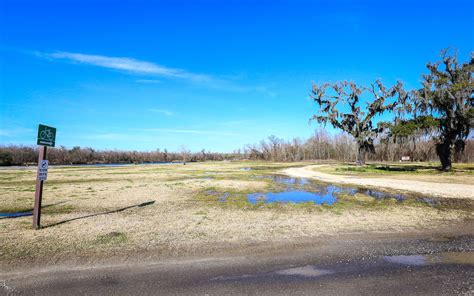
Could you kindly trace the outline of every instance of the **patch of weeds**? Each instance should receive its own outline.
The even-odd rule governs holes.
[[[399,201],[394,198],[387,198],[377,199],[373,197],[359,193],[354,195],[344,194],[338,195],[338,200],[331,206],[327,209],[336,213],[342,213],[342,211],[357,209],[370,210],[384,210],[395,207],[431,207],[433,206],[421,200],[415,198],[407,197],[406,199]]]
[[[125,243],[128,239],[126,234],[122,232],[114,232],[116,231],[105,234],[97,236],[95,240],[94,239],[94,243],[99,244],[112,245],[121,244]]]
[[[31,205],[26,205],[26,206],[16,204],[18,205],[8,205],[0,206],[0,212],[5,213],[14,213],[31,211],[32,210]]]
[[[133,175],[137,173],[135,172],[110,172],[106,173],[106,175]]]
[[[47,182],[51,185],[72,184],[92,183],[104,183],[118,181],[122,181],[118,179],[104,178],[86,178],[84,179],[62,180],[52,180]]]
[[[36,188],[34,187],[26,187],[28,188],[23,188],[17,191],[22,192],[35,192]]]
[[[206,215],[209,213],[203,210],[200,211],[196,212],[195,211],[194,215]]]
[[[20,229],[30,229],[32,228],[32,224],[30,220],[30,219],[27,220],[29,221],[23,220],[18,222],[18,225]],[[27,217],[29,218],[31,217]]]
[[[71,205],[54,205],[56,206],[47,207],[43,208],[42,211],[44,214],[48,214],[52,215],[57,214],[65,214],[73,212],[75,209],[75,207]]]
[[[368,172],[369,170],[368,168],[364,167],[339,167],[335,169],[336,171],[349,172],[359,172],[357,173],[364,172]]]
[[[295,203],[294,206],[295,208],[303,210],[307,212],[313,212],[316,210],[320,210],[320,206],[316,204],[313,202],[305,202],[301,203]]]
[[[198,201],[203,202],[209,205],[219,206],[226,208],[238,208],[247,209],[254,208],[254,205],[249,202],[246,197],[247,193],[234,190],[230,190],[222,191],[217,189],[213,187],[209,187],[197,193],[194,198]]]
[[[207,234],[204,232],[194,232],[191,234],[191,238],[202,238],[207,237]]]
[[[470,214],[474,211],[474,201],[469,199],[457,198],[448,198],[450,199],[446,199],[434,200],[435,204],[434,205],[435,208],[441,211],[454,210],[459,210],[464,211]]]

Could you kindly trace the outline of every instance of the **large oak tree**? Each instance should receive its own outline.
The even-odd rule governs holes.
[[[412,93],[413,99],[413,106],[415,106],[412,111],[415,115],[418,113],[427,114],[436,119],[439,123],[436,150],[441,162],[443,171],[452,169],[452,157],[455,152],[460,152],[464,150],[465,142],[471,131],[474,125],[474,79],[473,75],[474,65],[474,56],[471,52],[470,60],[463,63],[458,62],[457,54],[452,54],[447,50],[441,51],[441,61],[430,63],[427,66],[429,73],[422,76],[422,83],[423,87],[419,90]]]
[[[376,116],[388,111],[392,111],[399,103],[404,104],[408,94],[403,90],[403,85],[399,82],[394,86],[390,88],[386,87],[378,80],[369,87],[359,87],[354,83],[345,81],[332,84],[326,83],[320,85],[314,84],[312,90],[311,98],[319,105],[319,109],[312,119],[324,124],[330,123],[333,127],[341,130],[353,136],[357,143],[358,147],[357,159],[356,161],[357,165],[364,165],[367,152],[374,152],[374,139],[383,130],[383,126],[376,126],[373,122]],[[360,108],[363,103],[367,104],[365,108]]]

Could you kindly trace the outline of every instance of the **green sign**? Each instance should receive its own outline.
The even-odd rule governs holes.
[[[55,145],[56,132],[56,128],[47,126],[45,125],[39,124],[38,130],[38,134],[37,143],[39,145],[54,147]]]

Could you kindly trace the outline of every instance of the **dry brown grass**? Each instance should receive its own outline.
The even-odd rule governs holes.
[[[45,187],[43,205],[52,205],[43,209],[42,224],[45,228],[36,231],[31,229],[32,216],[0,220],[0,261],[33,260],[44,258],[53,261],[72,257],[105,256],[122,252],[145,251],[167,254],[181,254],[198,250],[212,250],[224,244],[237,246],[263,242],[281,241],[350,232],[389,231],[399,232],[410,230],[435,228],[444,224],[472,217],[472,213],[455,210],[441,210],[425,206],[397,205],[374,209],[335,210],[318,206],[308,207],[289,206],[253,208],[241,207],[228,208],[211,201],[205,202],[196,198],[204,189],[213,188],[222,191],[259,191],[272,185],[270,180],[252,178],[253,175],[267,174],[295,164],[243,163],[227,163],[223,162],[181,165],[144,165],[110,168],[79,167],[73,168],[51,168]],[[31,209],[33,202],[35,172],[33,168],[26,170],[0,170],[0,212]],[[261,170],[244,171],[240,169],[251,166]]]

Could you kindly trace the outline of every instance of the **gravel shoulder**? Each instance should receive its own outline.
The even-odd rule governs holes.
[[[295,177],[300,177],[314,179],[325,182],[356,185],[360,186],[377,187],[414,192],[438,197],[451,198],[459,198],[474,199],[474,185],[464,184],[460,184],[438,183],[409,180],[410,176],[403,180],[399,179],[395,180],[390,178],[372,178],[329,174],[317,171],[317,169],[325,165],[312,165],[310,166],[295,168],[287,168],[282,171],[284,174]]]
[[[93,265],[71,264],[19,269],[12,272],[0,272],[0,293],[36,295],[157,295],[364,295],[471,295],[474,288],[471,280],[474,273],[473,238],[468,229],[473,227],[468,223],[463,227],[450,228],[448,232],[443,231],[418,233],[341,235],[313,240],[305,245],[280,247],[267,245],[264,249],[242,249],[240,253],[228,254],[213,254],[195,257],[139,260],[135,262],[102,263]],[[436,257],[441,260],[429,260]],[[416,261],[406,260],[412,258]]]

